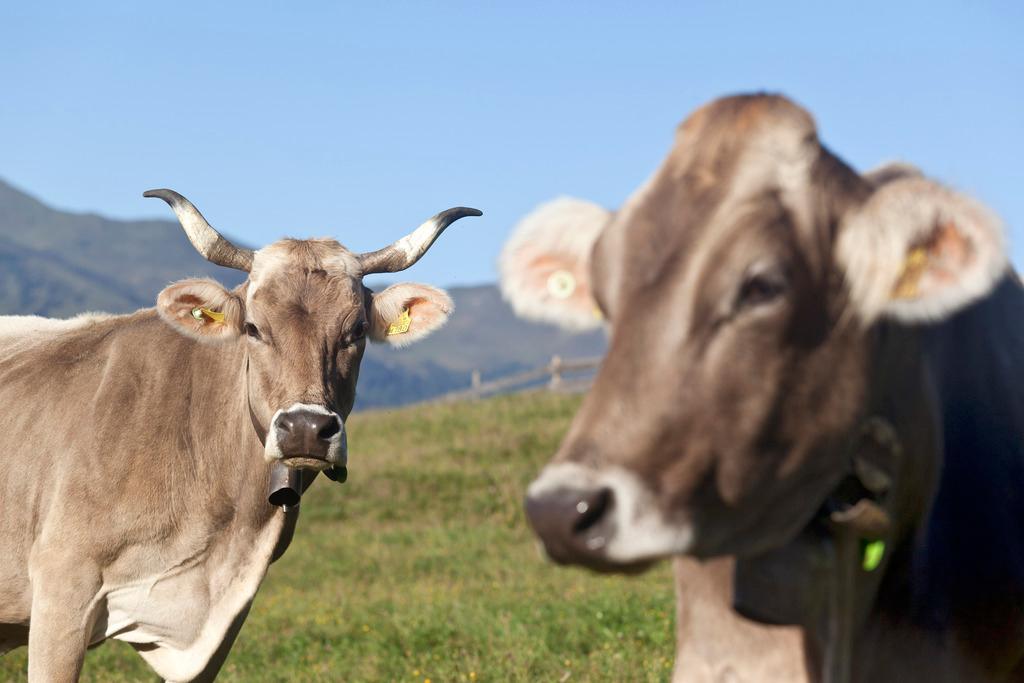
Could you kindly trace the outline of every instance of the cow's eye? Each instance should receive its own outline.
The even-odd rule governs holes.
[[[244,325],[244,330],[246,335],[256,340],[262,339],[262,335],[256,325],[250,322],[246,322]]]
[[[367,321],[363,320],[356,324],[356,325],[352,330],[349,336],[350,341],[354,343],[364,338],[366,335],[369,325]]]
[[[745,278],[738,293],[736,304],[738,309],[759,306],[771,303],[780,298],[787,291],[788,283],[784,273],[778,268],[751,270]]]

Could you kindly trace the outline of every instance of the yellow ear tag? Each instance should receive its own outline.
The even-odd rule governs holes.
[[[226,318],[224,313],[203,307],[193,308],[191,314],[196,320],[201,321],[206,317],[217,323],[223,323]]]
[[[410,329],[411,323],[411,317],[409,309],[405,308],[398,319],[389,326],[386,332],[386,336],[392,336],[406,333]]]
[[[896,299],[911,299],[918,296],[920,280],[928,266],[928,250],[924,247],[917,247],[912,250],[906,258],[902,272],[892,291],[892,297]]]
[[[546,283],[546,287],[550,295],[557,299],[565,300],[571,297],[575,291],[577,286],[576,279],[568,270],[561,269],[553,272],[548,278]]]

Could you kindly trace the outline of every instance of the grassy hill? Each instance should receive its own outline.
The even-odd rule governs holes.
[[[667,681],[673,656],[673,591],[670,570],[664,565],[640,577],[599,576],[576,569],[559,568],[542,561],[520,510],[525,486],[554,452],[580,399],[548,394],[522,394],[466,404],[428,405],[356,415],[350,421],[351,477],[344,487],[319,479],[304,499],[296,537],[284,558],[273,565],[219,680],[228,681],[524,681]],[[127,645],[110,641],[87,655],[83,681],[150,681],[154,677]],[[0,658],[0,680],[24,681],[25,648]]]
[[[239,272],[212,265],[200,257],[188,242],[176,221],[116,221],[92,214],[67,213],[51,207],[0,180],[0,314],[31,314],[64,317],[85,311],[127,312],[154,305],[158,292],[171,281],[192,276],[212,277],[231,287],[241,283],[244,276]],[[571,335],[551,327],[524,322],[502,301],[496,286],[451,288],[457,309],[450,323],[436,335],[406,349],[396,350],[374,344],[366,354],[360,374],[357,409],[413,403],[468,386],[471,370],[480,370],[485,378],[545,364],[554,354],[570,357],[599,354],[605,343],[603,334]],[[370,283],[377,289],[383,282]]]

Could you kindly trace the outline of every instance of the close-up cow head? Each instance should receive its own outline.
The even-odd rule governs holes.
[[[196,249],[211,262],[249,273],[247,281],[231,291],[210,279],[190,279],[171,284],[158,295],[157,308],[161,317],[177,331],[208,344],[245,344],[239,371],[245,374],[248,409],[253,426],[264,445],[265,459],[301,469],[330,470],[347,465],[345,422],[353,407],[359,367],[367,339],[402,347],[424,337],[445,323],[454,307],[446,292],[427,285],[408,283],[393,285],[376,294],[361,282],[368,274],[397,272],[413,266],[450,224],[462,217],[482,215],[477,209],[452,208],[434,216],[406,237],[379,251],[357,255],[333,239],[284,239],[256,251],[236,247],[215,231],[189,201],[172,190],[151,190],[144,195],[163,199],[171,206]]]
[[[874,334],[883,319],[909,326],[937,323],[988,292],[1008,269],[999,221],[976,201],[902,166],[861,176],[820,143],[812,116],[782,96],[756,95],[720,99],[696,111],[680,127],[668,157],[648,181],[615,213],[584,201],[563,199],[542,206],[523,220],[501,258],[504,295],[521,314],[577,327],[609,325],[608,352],[557,455],[527,491],[528,516],[553,560],[617,570],[672,555],[754,555],[785,544],[806,526],[848,471],[847,452],[862,426]]]

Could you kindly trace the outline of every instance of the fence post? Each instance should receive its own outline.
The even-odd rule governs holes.
[[[551,360],[549,370],[551,377],[548,386],[549,391],[556,391],[561,387],[562,383],[561,369],[562,367],[562,358],[558,355],[554,355]]]
[[[473,398],[480,398],[481,378],[481,374],[479,370],[473,370],[471,374],[471,387]]]

